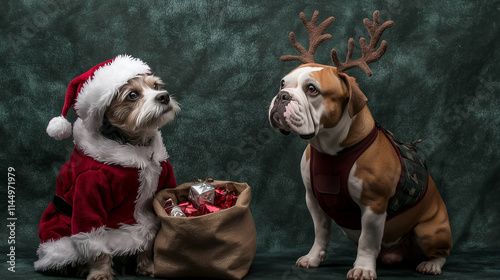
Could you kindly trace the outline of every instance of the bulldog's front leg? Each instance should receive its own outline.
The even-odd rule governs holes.
[[[383,235],[386,217],[387,213],[379,214],[375,213],[367,206],[361,206],[362,217],[361,222],[362,228],[358,243],[358,248],[356,260],[353,268],[347,274],[347,279],[372,280],[377,279],[376,268],[376,260],[381,248],[381,243]]]
[[[299,258],[296,262],[296,266],[308,268],[315,268],[319,266],[320,262],[324,260],[326,256],[326,253],[330,238],[331,223],[331,219],[320,207],[313,193],[310,180],[310,162],[308,156],[309,145],[301,158],[301,171],[303,180],[306,190],[306,203],[312,217],[314,225],[315,235],[314,243],[308,254]]]

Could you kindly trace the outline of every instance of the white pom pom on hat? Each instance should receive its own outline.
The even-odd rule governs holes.
[[[65,139],[71,136],[72,132],[72,125],[66,118],[68,111],[73,106],[78,116],[84,120],[84,123],[88,124],[92,130],[98,129],[101,125],[104,112],[119,88],[123,85],[130,79],[141,74],[150,74],[150,70],[149,66],[139,59],[126,55],[120,55],[116,57],[93,67],[88,71],[71,81],[67,89],[66,93],[64,106],[61,115],[52,119],[47,126],[46,131],[49,136],[57,140]]]
[[[63,116],[62,115],[58,117],[54,117],[49,123],[46,130],[47,134],[51,137],[57,140],[60,140],[65,139],[71,136],[72,132],[72,126],[70,122]]]

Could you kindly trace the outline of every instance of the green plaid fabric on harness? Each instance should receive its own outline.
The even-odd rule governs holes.
[[[404,144],[401,142],[394,139],[394,135],[390,132],[382,128],[382,130],[387,137],[392,143],[400,157],[401,165],[401,177],[395,194],[389,201],[387,211],[387,216],[390,217],[394,216],[410,208],[422,199],[427,189],[428,183],[428,172],[425,162],[418,154],[416,150],[416,144],[422,141],[420,140],[416,141],[410,144]]]

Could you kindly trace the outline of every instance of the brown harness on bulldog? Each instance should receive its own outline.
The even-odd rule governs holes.
[[[331,217],[340,227],[356,230],[361,229],[361,213],[360,208],[354,201],[348,191],[348,178],[352,167],[361,154],[368,149],[378,136],[380,130],[391,143],[398,155],[401,166],[401,174],[395,195],[388,201],[386,221],[392,218],[416,205],[423,197],[427,189],[428,182],[427,169],[425,163],[416,152],[415,143],[406,145],[394,140],[392,134],[376,123],[370,134],[358,144],[340,151],[337,155],[330,155],[319,152],[311,145],[310,165],[311,183],[314,195],[323,211]]]

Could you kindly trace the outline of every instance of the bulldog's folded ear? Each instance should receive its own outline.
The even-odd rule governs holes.
[[[367,98],[360,89],[354,77],[349,76],[345,73],[339,72],[338,75],[341,80],[345,83],[349,96],[349,100],[347,106],[348,112],[350,117],[352,118],[362,110],[365,106],[368,100]]]

